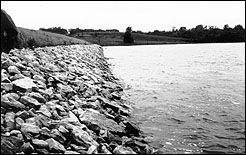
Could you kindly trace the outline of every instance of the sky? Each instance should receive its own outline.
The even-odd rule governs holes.
[[[67,29],[75,28],[86,29],[117,29],[122,32],[124,32],[128,26],[132,27],[133,32],[139,30],[145,32],[157,30],[162,31],[170,31],[174,26],[178,29],[181,27],[185,27],[189,29],[201,24],[204,26],[215,26],[222,29],[226,23],[232,28],[236,25],[241,24],[245,29],[245,1],[1,1],[1,9],[5,10],[12,18],[16,26],[26,28],[37,30],[41,28],[61,27]]]

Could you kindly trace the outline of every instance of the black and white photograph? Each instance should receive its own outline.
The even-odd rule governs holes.
[[[245,1],[1,1],[1,154],[245,154]]]

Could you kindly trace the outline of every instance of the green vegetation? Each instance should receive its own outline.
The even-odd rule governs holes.
[[[121,32],[116,29],[106,30],[82,29],[78,29],[80,28],[66,30],[60,27],[51,28],[44,30],[50,32],[63,34],[72,37],[88,41],[89,42],[103,46],[132,45],[140,45],[163,44],[171,44],[194,43],[215,43],[222,42],[220,43],[227,42],[245,42],[245,29],[241,25],[237,25],[233,28],[231,28],[226,24],[222,30],[216,27],[210,26],[197,25],[195,28],[187,29],[181,26],[179,30],[174,27],[172,31],[162,31],[156,30],[152,32],[147,32],[147,33],[140,31],[132,31],[131,27],[128,27],[125,33]]]
[[[124,43],[123,40],[124,33],[120,32],[84,32],[82,33],[70,34],[69,36],[81,39],[83,39],[94,44],[98,44],[102,46],[115,46],[134,45],[143,45],[162,44],[173,44],[188,43],[192,43],[187,39],[175,37],[169,37],[152,35],[136,33],[132,32],[131,34],[134,40],[134,43],[130,44],[128,43]]]
[[[123,37],[125,37],[123,39],[124,43],[131,43],[131,45],[134,41],[134,40],[131,34],[132,30],[132,28],[131,27],[127,27],[126,31]]]
[[[216,27],[210,26],[197,25],[196,27],[188,30],[187,31],[186,27],[180,27],[180,30],[174,29],[173,30],[168,32],[155,30],[155,31],[147,33],[149,34],[161,36],[180,37],[190,39],[192,42],[197,43],[213,43],[222,42],[220,43],[227,42],[245,42],[245,30],[241,25],[237,25],[233,28],[230,28],[229,25],[225,24],[223,29],[220,29]]]
[[[91,44],[86,41],[82,39],[79,39],[63,35],[49,32],[44,31],[40,30],[32,30],[24,28],[18,27],[18,29],[20,33],[17,37],[18,37],[17,40],[18,40],[16,48],[24,48],[28,47],[31,48],[36,47],[53,46],[62,45],[81,44]]]
[[[60,27],[55,27],[51,28],[47,28],[49,29],[41,28],[39,30],[50,32],[61,34],[67,35],[68,33],[68,31],[67,30]]]

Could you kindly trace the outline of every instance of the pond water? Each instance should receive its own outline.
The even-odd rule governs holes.
[[[104,47],[104,54],[109,60],[114,74],[126,84],[126,92],[128,100],[135,104],[135,108],[132,114],[132,118],[138,123],[142,131],[150,136],[151,145],[165,153],[230,153],[245,153],[245,43],[220,43],[216,44],[190,44],[156,45],[128,46],[112,46]]]

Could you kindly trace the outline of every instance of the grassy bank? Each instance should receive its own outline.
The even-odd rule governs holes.
[[[36,47],[53,46],[62,45],[81,44],[83,45],[90,44],[90,43],[82,39],[79,39],[63,35],[49,32],[38,30],[34,30],[18,27],[18,29],[20,33],[18,36],[18,43],[17,47],[19,48],[28,47],[32,47],[32,46]]]
[[[132,33],[132,35],[134,39],[134,43],[132,44],[125,44],[123,41],[123,37],[124,33],[120,32],[84,32],[83,34],[79,33],[70,35],[72,37],[78,38],[79,39],[83,39],[89,42],[103,46],[107,46],[132,45],[141,45],[160,44],[174,44],[191,43],[188,39],[182,38],[170,37],[151,35],[135,33]]]

